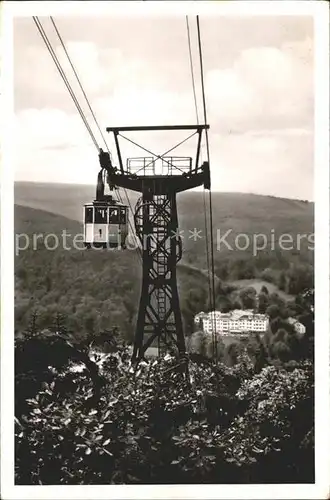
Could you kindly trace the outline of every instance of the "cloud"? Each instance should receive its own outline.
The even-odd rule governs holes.
[[[306,126],[312,128],[313,124],[313,69],[309,61],[310,39],[301,44],[288,44],[281,50],[273,47],[253,48],[243,51],[230,69],[215,69],[208,72],[206,76],[206,87],[211,121],[218,124],[221,129],[229,132],[231,129],[245,131],[251,128],[256,129],[288,128]],[[294,51],[296,46],[297,56]]]
[[[267,135],[262,135],[250,133],[237,135],[214,135],[210,136],[211,150],[211,165],[213,189],[224,191],[235,191],[250,192],[305,199],[313,199],[313,135],[303,130],[301,134],[296,131],[292,134],[289,129],[287,133],[275,131]]]
[[[87,137],[84,128],[80,123],[80,117],[76,115],[70,115],[59,109],[46,108],[41,110],[37,109],[32,109],[24,110],[16,115],[15,125],[15,130],[18,141],[19,148],[27,152],[34,152],[40,149],[55,149],[66,143],[69,147],[85,144]]]
[[[63,80],[46,48],[40,44],[22,49],[24,50],[15,54],[15,107],[16,111],[29,108],[57,107],[70,113],[75,107]],[[96,97],[111,94],[114,89],[141,71],[139,61],[124,59],[123,55],[119,49],[106,49],[100,50],[95,43],[71,41],[66,42],[66,48],[88,98],[93,102]],[[62,68],[74,91],[81,105],[86,108],[85,99],[69,62],[62,47],[57,44],[54,49]]]
[[[262,23],[262,34],[254,34],[258,22],[254,18],[218,24],[214,20],[203,20],[206,97],[210,132],[213,189],[277,194],[282,196],[312,197],[313,172],[313,40],[310,28],[301,27],[297,20],[292,26],[289,21]],[[196,121],[183,20],[173,22],[173,32],[166,32],[166,22],[117,24],[109,35],[108,41],[104,23],[100,24],[100,34],[94,27],[95,36],[91,40],[92,28],[85,24],[85,30],[74,32],[63,22],[66,45],[101,127],[114,153],[114,144],[105,132],[106,126],[192,124]],[[47,51],[37,37],[28,45],[20,35],[16,35],[20,47],[15,54],[15,108],[16,108],[16,133],[19,143],[17,178],[63,182],[94,182],[94,164],[97,171],[97,152]],[[187,134],[126,134],[155,153],[162,153],[184,138]],[[76,82],[74,88],[101,145],[101,139]],[[123,142],[125,156],[149,155]],[[177,155],[195,155],[195,144],[188,143],[176,152]],[[202,120],[200,81],[198,79],[198,64],[195,65],[200,118]],[[58,43],[56,51],[69,75],[72,73]],[[292,27],[292,31],[284,29],[285,22]],[[236,26],[236,32],[231,32],[228,26]]]

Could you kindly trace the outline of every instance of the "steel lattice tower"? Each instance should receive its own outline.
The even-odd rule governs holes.
[[[182,357],[185,353],[185,345],[177,285],[176,266],[182,255],[182,242],[178,229],[178,220],[176,198],[177,193],[202,185],[210,190],[210,174],[208,161],[199,166],[200,149],[203,132],[209,125],[189,125],[187,126],[128,127],[108,127],[107,132],[113,132],[117,151],[119,169],[113,167],[108,153],[101,152],[100,157],[101,168],[107,172],[109,184],[139,192],[141,196],[137,203],[134,217],[136,233],[141,244],[143,266],[141,294],[136,329],[133,356],[133,361],[141,360],[149,346],[157,344],[159,352],[171,351],[176,352]],[[197,150],[194,163],[192,157],[177,157],[162,155],[155,155],[141,146],[133,143],[153,155],[148,157],[127,159],[126,168],[124,166],[118,138],[128,139],[119,133],[126,131],[155,131],[171,130],[195,130],[186,140],[197,134]],[[155,169],[156,162],[161,162],[160,172]],[[186,141],[182,141],[170,150],[172,151]]]

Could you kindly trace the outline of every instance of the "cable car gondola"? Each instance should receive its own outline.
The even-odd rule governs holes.
[[[93,202],[84,204],[84,244],[86,248],[125,248],[126,239],[128,234],[128,207],[113,199],[112,195],[104,195],[104,191],[103,168],[98,175],[98,181],[97,185],[96,198]]]

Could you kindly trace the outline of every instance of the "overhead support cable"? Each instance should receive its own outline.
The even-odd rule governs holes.
[[[106,141],[95,115],[87,96],[85,92],[80,79],[75,68],[68,52],[62,38],[56,25],[55,21],[51,15],[50,19],[58,37],[65,53],[69,63],[73,71],[78,83],[81,90],[84,96],[95,123],[99,131],[104,143],[107,150],[111,159],[111,153],[109,149]]]
[[[99,151],[99,147],[95,137],[89,125],[82,109],[66,76],[63,70],[54,50],[44,30],[40,21],[37,16],[33,16],[33,19],[36,25],[40,35],[42,38],[57,68],[76,107],[97,150]]]
[[[206,198],[205,187],[203,187],[204,222],[205,236],[205,246],[207,263],[208,281],[208,288],[210,304],[211,306],[212,288],[210,262],[209,247],[208,226],[207,215]],[[196,91],[195,79],[192,54],[192,48],[190,32],[189,23],[189,18],[190,17],[186,16],[186,21],[187,35],[189,56],[191,77],[194,102],[197,124],[199,124],[199,120],[197,100]]]
[[[189,52],[190,66],[191,76],[193,93],[195,109],[196,114],[197,124],[199,124],[198,108],[197,104],[196,89],[195,82],[193,65],[192,50],[190,32],[189,23],[189,19],[187,15],[186,17],[186,25],[187,29],[188,45]]]
[[[208,278],[208,291],[209,295],[210,307],[212,307],[212,282],[210,264],[209,246],[208,227],[207,217],[206,198],[205,187],[203,187],[203,200],[204,218],[205,240],[206,259]],[[190,35],[189,20],[188,16],[186,16],[186,21],[187,35],[189,56],[191,77],[194,102],[197,123],[199,124],[198,108],[197,103],[196,90],[194,70],[193,64],[191,39]],[[214,349],[214,340],[213,342],[213,351]]]
[[[208,281],[209,294],[210,306],[212,307],[211,299],[212,295],[212,281],[211,277],[210,258],[209,245],[208,226],[207,215],[206,196],[206,192],[204,186],[203,189],[203,201],[204,215],[205,237],[206,257],[207,261]]]
[[[215,313],[215,285],[214,262],[214,250],[213,227],[213,219],[212,196],[212,192],[210,187],[209,192],[209,202],[210,224],[210,243],[211,265],[211,273],[212,295],[212,308]],[[205,125],[207,122],[207,115],[205,94],[204,77],[203,61],[202,46],[200,30],[199,15],[196,16],[199,54],[200,65],[201,83],[202,88],[203,108],[204,119]],[[213,350],[216,361],[217,359],[217,346],[215,326],[215,319],[213,313],[213,323],[214,341]],[[206,128],[205,133],[206,138],[207,158],[210,166],[210,153],[208,131]]]
[[[203,187],[203,200],[204,218],[205,240],[206,259],[208,278],[208,289],[210,306],[212,309],[212,279],[211,275],[212,271],[210,265],[209,239],[208,232],[207,210],[206,203],[206,196],[205,187]],[[199,124],[198,108],[197,103],[196,90],[194,70],[193,64],[191,39],[190,35],[189,20],[188,16],[186,16],[186,21],[187,35],[189,56],[191,77],[194,102],[197,123]],[[214,350],[214,333],[213,335],[213,352]]]

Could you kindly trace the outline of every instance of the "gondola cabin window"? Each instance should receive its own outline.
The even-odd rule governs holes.
[[[94,211],[93,207],[86,207],[85,210],[85,224],[92,224],[94,221]]]
[[[125,208],[121,208],[120,211],[120,219],[119,223],[122,224],[122,225],[127,223],[126,209]]]
[[[109,223],[112,224],[119,224],[119,208],[115,207],[116,208],[111,207],[110,209],[109,207]]]
[[[95,210],[95,217],[94,222],[97,224],[107,224],[108,222],[107,212],[107,208],[96,207]]]
[[[84,208],[84,242],[86,247],[89,248],[93,246],[106,248],[109,247],[116,247],[125,248],[125,244],[128,233],[127,210],[127,206],[115,205],[113,202],[109,203],[105,202],[101,203],[97,201],[91,204],[86,204]]]

